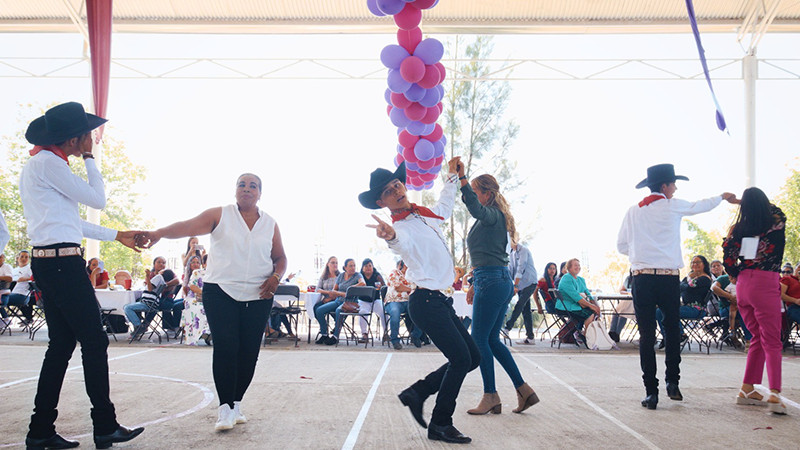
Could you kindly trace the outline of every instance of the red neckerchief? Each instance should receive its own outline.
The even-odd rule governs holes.
[[[54,145],[50,146],[39,146],[37,145],[29,152],[31,156],[38,154],[41,150],[46,150],[51,152],[65,161],[69,165],[68,157],[64,151],[60,148]]]
[[[392,222],[394,223],[404,219],[412,213],[416,213],[424,217],[434,218],[444,220],[444,218],[439,216],[434,213],[428,208],[411,203],[412,209],[398,213],[397,214],[393,213],[391,214]]]
[[[658,200],[665,199],[666,197],[662,194],[658,194],[654,193],[646,197],[640,202],[638,204],[639,207],[643,207],[648,205]]]

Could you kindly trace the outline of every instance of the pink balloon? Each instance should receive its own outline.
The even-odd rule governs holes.
[[[421,80],[424,76],[426,72],[425,65],[420,58],[413,56],[409,56],[401,62],[399,70],[403,79],[411,83],[415,83]]]
[[[423,106],[415,102],[410,104],[407,108],[404,109],[405,114],[409,119],[414,121],[418,121],[424,117],[427,113],[427,109]]]
[[[425,72],[423,76],[417,83],[422,87],[426,89],[430,89],[439,84],[440,80],[440,73],[438,69],[433,65],[426,65],[425,68]]]
[[[440,73],[440,81],[443,81],[446,77],[446,70],[444,66],[440,61],[433,65],[436,66]],[[409,51],[409,53],[414,53],[410,51]]]
[[[419,136],[415,136],[409,133],[404,129],[398,136],[398,140],[399,144],[406,148],[413,148],[419,139]]]
[[[421,9],[426,9],[430,8],[436,4],[437,0],[415,0],[413,3],[416,8]]]
[[[433,132],[423,137],[424,138],[432,142],[434,142],[440,140],[443,135],[443,131],[442,127],[438,124],[436,124]]]
[[[394,161],[396,167],[398,167],[404,160],[403,156],[398,154],[398,155],[395,156]]]
[[[392,105],[387,105],[387,115],[391,115],[390,114],[393,108]]]
[[[408,2],[401,11],[394,15],[394,20],[398,27],[403,30],[411,30],[419,26],[422,16],[421,11],[413,5]]]
[[[434,107],[427,108],[424,117],[420,120],[422,123],[429,124],[435,123],[439,116],[440,112],[438,108],[434,106]]]
[[[416,163],[418,162],[418,158],[416,156],[414,152],[414,147],[408,147],[403,150],[403,155],[404,160],[409,162],[410,163]]]
[[[439,165],[441,165],[443,161],[444,157],[445,156],[434,157],[434,166]]]
[[[444,107],[442,102],[439,102],[436,106],[439,110],[441,115],[441,112],[443,112]],[[401,95],[403,94],[399,94],[397,95]]]
[[[437,175],[436,173],[424,173],[426,174],[421,174],[419,178],[423,181],[426,182],[433,181],[436,179]]]
[[[416,164],[422,169],[427,170],[431,168],[436,165],[434,161],[435,158],[432,158],[426,161],[420,161]]]
[[[401,93],[396,93],[392,92],[390,98],[392,105],[399,108],[404,109],[413,102],[411,102]]]
[[[422,39],[422,31],[419,27],[408,30],[399,29],[397,33],[397,40],[399,45],[401,46],[411,54]]]

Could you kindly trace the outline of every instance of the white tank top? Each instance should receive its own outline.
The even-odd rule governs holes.
[[[273,235],[276,223],[274,219],[259,208],[259,217],[251,231],[238,210],[237,204],[222,207],[221,219],[211,234],[206,273],[204,282],[218,284],[225,293],[237,301],[246,301],[259,300],[260,285],[273,274],[273,264],[271,256]]]

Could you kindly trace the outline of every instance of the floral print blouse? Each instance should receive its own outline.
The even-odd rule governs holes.
[[[722,244],[724,253],[723,265],[730,276],[737,276],[742,270],[751,269],[766,271],[780,272],[782,264],[785,242],[785,231],[786,217],[782,210],[775,205],[771,205],[771,211],[774,221],[773,226],[759,236],[759,241],[755,259],[747,260],[739,256],[741,247],[741,239],[735,240],[731,237],[724,239]]]
[[[388,288],[384,301],[385,303],[394,302],[404,302],[409,300],[409,292],[397,292],[396,288],[401,285],[414,289],[413,284],[406,279],[401,271],[396,269],[390,273],[388,281]]]

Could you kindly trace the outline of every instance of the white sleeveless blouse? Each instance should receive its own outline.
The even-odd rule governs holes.
[[[218,284],[225,293],[237,301],[248,301],[259,300],[260,285],[273,274],[273,264],[271,256],[273,235],[276,223],[274,219],[259,208],[259,217],[251,231],[238,210],[237,204],[222,207],[221,220],[211,234],[206,273],[204,282]]]

